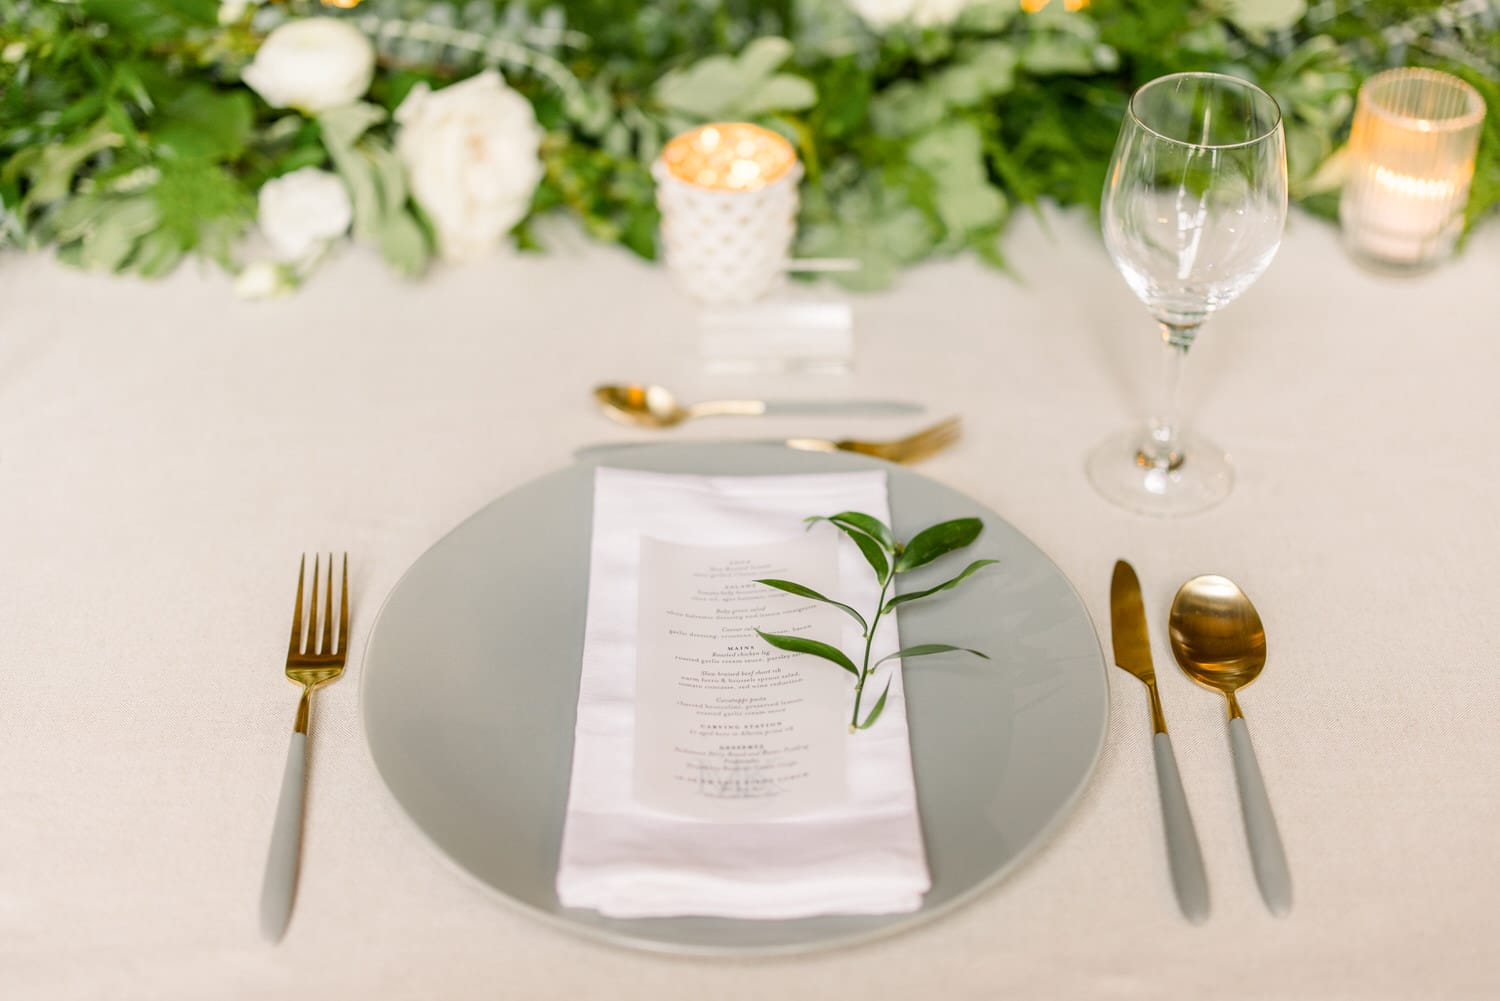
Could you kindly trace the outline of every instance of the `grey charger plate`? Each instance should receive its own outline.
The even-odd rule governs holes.
[[[403,575],[380,612],[366,651],[360,696],[364,731],[379,774],[406,813],[443,854],[488,887],[547,922],[622,946],[682,954],[746,955],[808,952],[873,939],[936,917],[993,886],[1040,846],[1068,813],[1092,773],[1103,743],[1108,708],[1106,666],[1092,622],[1079,596],[1053,562],[1008,523],[969,498],[904,468],[852,455],[804,453],[770,445],[652,445],[592,457],[498,498],[435,544]],[[936,520],[979,515],[987,528],[971,549],[903,578],[905,591],[937,583],[976,557],[1003,561],[937,600],[910,605],[898,614],[902,643],[945,642],[984,650],[992,659],[934,657],[908,666],[905,675],[916,785],[933,887],[916,913],[878,917],[834,916],[784,921],[753,921],[695,917],[621,920],[560,906],[553,888],[568,790],[586,606],[594,465],[679,473],[780,474],[887,468],[895,532],[903,539]]]

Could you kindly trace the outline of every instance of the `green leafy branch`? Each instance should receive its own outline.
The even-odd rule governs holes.
[[[961,572],[938,585],[899,595],[890,594],[897,577],[974,543],[984,528],[980,518],[955,519],[930,526],[905,543],[897,540],[888,526],[871,515],[850,511],[828,516],[816,516],[806,519],[809,526],[823,521],[832,524],[854,542],[872,569],[881,588],[879,601],[869,618],[851,606],[828,597],[804,585],[781,579],[761,579],[755,582],[840,609],[860,626],[864,643],[863,659],[858,665],[836,646],[801,636],[768,633],[757,629],[757,633],[771,646],[788,652],[808,654],[825,660],[854,675],[856,682],[850,732],[871,727],[884,711],[892,679],[888,678],[884,689],[864,720],[860,720],[862,693],[869,679],[883,663],[952,652],[967,652],[988,660],[988,655],[976,650],[940,643],[919,644],[899,650],[871,662],[873,640],[882,618],[900,607],[951,590],[983,568],[999,561],[991,559],[974,560]]]

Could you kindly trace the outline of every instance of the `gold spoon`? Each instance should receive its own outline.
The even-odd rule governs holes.
[[[1193,680],[1226,696],[1233,761],[1253,868],[1263,898],[1272,913],[1282,917],[1291,910],[1292,886],[1284,849],[1236,692],[1256,679],[1266,663],[1266,640],[1263,624],[1252,602],[1232,581],[1218,575],[1202,575],[1185,582],[1174,597],[1169,614],[1170,646],[1182,670]]]
[[[919,405],[897,401],[843,400],[782,401],[746,400],[724,400],[683,404],[665,387],[648,384],[599,385],[592,393],[607,415],[622,423],[657,428],[671,427],[690,419],[711,416],[814,415],[892,415],[919,413],[923,408]]]

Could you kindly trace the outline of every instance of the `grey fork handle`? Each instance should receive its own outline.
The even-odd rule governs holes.
[[[1208,885],[1201,850],[1181,780],[1170,738],[1167,733],[1159,732],[1154,735],[1154,754],[1172,882],[1179,906],[1185,918],[1193,924],[1200,924],[1209,917],[1210,909]]]
[[[880,416],[914,414],[923,412],[925,408],[919,404],[901,401],[877,400],[803,400],[799,401],[765,401],[764,415],[775,416],[789,415],[796,416],[836,415],[861,416]]]
[[[291,739],[265,873],[260,908],[260,921],[263,937],[275,943],[282,938],[290,920],[297,882],[302,828],[306,759],[306,733],[293,732]]]
[[[1283,917],[1290,912],[1292,904],[1292,888],[1288,865],[1279,832],[1245,721],[1242,717],[1230,718],[1229,725],[1234,767],[1254,873],[1263,899],[1273,915]]]
[[[574,450],[572,454],[574,459],[587,459],[592,457],[627,451],[639,448],[648,448],[663,443],[659,440],[651,441],[604,442],[582,446]],[[787,446],[787,439],[757,439],[753,440],[722,440],[693,442],[693,444],[707,444],[720,445],[727,444],[742,445]]]

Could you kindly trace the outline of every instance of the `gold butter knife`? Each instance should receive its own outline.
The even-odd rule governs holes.
[[[1110,590],[1111,626],[1115,663],[1144,683],[1148,692],[1154,731],[1153,746],[1171,878],[1179,906],[1184,916],[1195,925],[1209,916],[1209,893],[1201,851],[1176,762],[1157,688],[1139,579],[1130,564],[1122,560],[1115,563]]]

